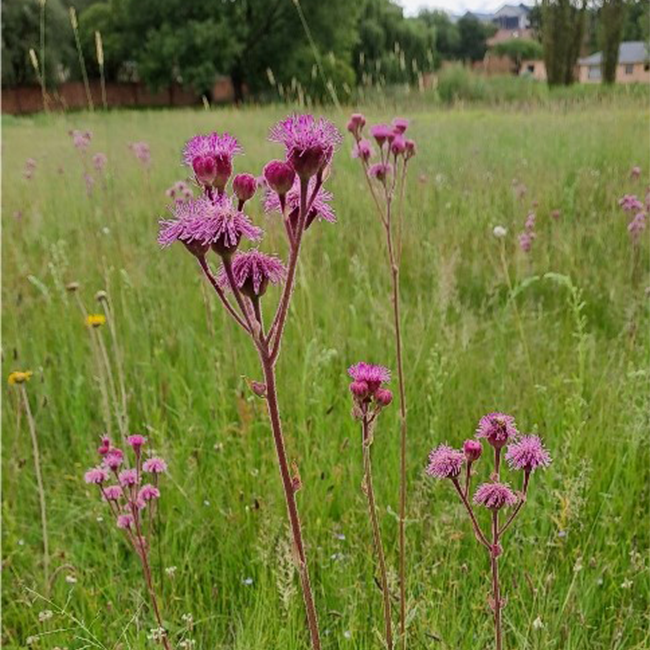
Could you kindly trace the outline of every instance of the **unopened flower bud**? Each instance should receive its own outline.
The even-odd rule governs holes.
[[[281,196],[284,196],[292,188],[296,174],[293,168],[286,162],[278,160],[272,160],[264,167],[263,174],[264,178],[271,189]]]
[[[207,186],[211,186],[215,181],[217,173],[217,167],[215,158],[212,156],[198,156],[192,161],[192,166],[198,183]]]
[[[250,174],[243,173],[236,175],[233,181],[233,191],[239,200],[241,205],[253,197],[256,191],[257,183],[255,177]]]
[[[392,392],[386,388],[379,388],[375,393],[375,398],[378,404],[383,407],[388,406],[392,402],[393,396]]]
[[[267,392],[266,384],[258,381],[252,380],[249,384],[251,389],[255,395],[261,398],[266,398]]]
[[[406,141],[402,135],[396,135],[391,144],[391,152],[396,156],[400,155],[405,153],[406,149]]]
[[[395,131],[400,134],[404,134],[407,129],[409,125],[409,121],[407,119],[398,117],[393,120],[392,124]]]
[[[357,380],[352,382],[349,386],[350,391],[354,397],[360,400],[364,399],[368,396],[369,392],[369,388],[367,382]]]
[[[469,439],[464,442],[463,446],[463,450],[466,458],[468,462],[474,462],[479,459],[482,453],[482,446],[480,442],[476,440]]]
[[[353,134],[356,138],[360,136],[360,131],[364,128],[362,127],[366,124],[366,120],[364,115],[360,113],[355,113],[351,115],[351,116],[347,126],[348,131]]]
[[[410,139],[406,139],[405,144],[406,148],[405,153],[405,159],[407,160],[411,158],[416,155],[416,149],[417,151],[416,143]]]

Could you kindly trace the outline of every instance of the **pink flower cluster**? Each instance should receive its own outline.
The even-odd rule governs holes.
[[[513,416],[498,412],[494,412],[481,417],[476,432],[476,440],[466,440],[461,451],[444,444],[439,446],[430,452],[427,474],[439,479],[449,478],[456,480],[466,465],[468,480],[471,472],[471,465],[482,456],[482,446],[479,439],[485,440],[495,449],[496,457],[500,458],[501,450],[507,446],[505,457],[511,469],[522,471],[528,475],[540,468],[547,468],[551,459],[540,438],[534,435],[520,435]],[[490,508],[514,505],[518,501],[508,485],[496,482],[486,483],[479,487],[474,497],[474,503]],[[495,471],[498,475],[498,465]]]
[[[68,132],[73,141],[73,145],[81,152],[85,152],[88,148],[91,142],[92,138],[92,132],[75,129]]]
[[[534,211],[530,211],[527,216],[524,225],[524,231],[519,236],[519,244],[522,251],[526,253],[531,251],[533,242],[536,237],[535,229],[536,219],[536,214]]]
[[[372,178],[385,185],[394,173],[394,168],[401,157],[406,162],[416,154],[416,145],[414,141],[404,137],[409,125],[409,121],[403,118],[396,117],[391,124],[377,124],[370,127],[370,134],[379,150],[379,161],[371,165],[371,160],[375,155],[375,151],[370,140],[363,136],[363,131],[366,124],[366,117],[358,112],[351,116],[347,126],[348,131],[353,135],[355,142],[352,152],[352,157],[361,160]]]
[[[127,537],[136,552],[140,555],[146,552],[147,544],[144,535],[145,520],[140,514],[146,507],[154,507],[154,503],[160,498],[159,476],[167,471],[167,464],[163,459],[154,456],[143,458],[143,449],[148,442],[143,436],[136,434],[128,437],[127,442],[133,453],[135,462],[134,468],[126,466],[126,456],[123,450],[114,446],[109,437],[103,437],[98,452],[100,456],[100,463],[86,472],[84,478],[86,483],[97,485],[104,500],[108,505],[115,519],[117,527],[126,531]]]
[[[130,149],[138,160],[144,167],[148,167],[151,163],[151,153],[149,144],[143,141],[139,141],[137,142],[131,143],[128,145]]]
[[[193,192],[189,185],[183,181],[177,181],[165,191],[165,195],[176,202],[185,202],[193,198]]]
[[[348,368],[348,374],[353,380],[349,387],[355,403],[354,416],[360,418],[371,412],[377,412],[391,403],[393,398],[392,392],[383,385],[391,380],[390,370],[383,366],[360,362]]]
[[[650,211],[650,189],[646,194],[644,203],[635,195],[627,194],[620,198],[618,202],[619,206],[627,213],[631,216],[628,226],[628,231],[634,242],[638,242],[647,225],[648,214]]]

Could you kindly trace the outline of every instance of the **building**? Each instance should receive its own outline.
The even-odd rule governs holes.
[[[515,5],[508,5],[506,4],[493,14],[490,21],[494,24],[501,30],[525,30],[530,28],[530,7],[523,4]]]
[[[616,71],[616,83],[637,83],[641,82],[650,83],[650,58],[646,44],[642,41],[621,42],[619,49],[618,65]],[[587,57],[578,60],[579,78],[580,83],[600,83],[602,79],[602,52],[598,52]]]

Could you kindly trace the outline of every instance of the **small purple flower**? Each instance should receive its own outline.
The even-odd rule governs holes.
[[[250,174],[243,173],[235,176],[233,180],[233,191],[239,201],[239,208],[243,207],[244,203],[253,197],[257,188],[257,181],[255,177]]]
[[[104,454],[103,464],[111,470],[116,471],[122,464],[124,458],[124,454],[120,449],[116,448],[112,448]]]
[[[347,130],[357,139],[359,138],[362,130],[366,123],[366,120],[364,115],[360,113],[355,113],[351,115],[351,116],[349,121],[347,125]]]
[[[108,160],[106,154],[99,152],[94,155],[92,159],[93,165],[96,171],[100,173],[104,171]]]
[[[375,139],[380,149],[386,141],[391,142],[395,135],[393,128],[386,124],[379,124],[371,126],[370,130],[371,134]]]
[[[393,399],[392,391],[386,388],[378,388],[374,396],[376,401],[379,406],[384,407],[389,406]]]
[[[624,195],[618,202],[619,206],[626,212],[637,212],[643,209],[643,204],[636,195]]]
[[[638,212],[628,225],[628,231],[632,237],[635,241],[639,238],[644,231],[646,227],[646,214],[643,212]]]
[[[481,457],[483,449],[481,444],[478,440],[468,439],[463,444],[463,451],[465,455],[466,460],[471,463],[477,461]]]
[[[117,517],[116,524],[118,528],[123,529],[129,529],[133,526],[135,522],[133,516],[130,514],[122,514]]]
[[[235,137],[227,133],[221,134],[214,132],[210,134],[193,136],[186,144],[183,151],[183,161],[194,170],[198,183],[207,186],[214,186],[222,193],[232,172],[232,159],[234,155],[244,153]]]
[[[294,169],[286,162],[278,160],[273,160],[266,164],[263,170],[263,177],[269,189],[279,195],[278,206],[288,191],[293,187],[296,176]]]
[[[403,135],[407,129],[409,125],[409,119],[397,117],[393,119],[392,124],[395,132]]]
[[[134,450],[136,454],[139,454],[142,447],[146,444],[147,440],[144,436],[138,434],[134,434],[127,438],[127,442]]]
[[[410,139],[406,139],[405,143],[406,147],[405,156],[405,160],[408,160],[416,155],[417,151],[417,146],[414,140]]]
[[[480,485],[474,495],[473,500],[476,505],[481,505],[493,511],[497,511],[504,507],[511,507],[517,503],[517,497],[508,484],[500,483],[485,483]]]
[[[106,469],[102,467],[96,467],[89,470],[85,473],[84,478],[85,482],[89,484],[95,484],[100,485],[109,479],[109,475]]]
[[[106,501],[118,501],[123,495],[122,488],[118,485],[111,485],[103,488],[103,496]]]
[[[427,474],[438,479],[455,478],[459,476],[465,461],[465,454],[458,450],[443,444],[432,450],[429,456],[429,463],[426,469]]]
[[[505,457],[512,469],[518,470],[522,470],[528,473],[535,471],[538,468],[547,468],[551,462],[551,458],[548,452],[544,447],[540,438],[535,435],[524,435],[518,441],[513,444],[508,446]]]
[[[360,139],[354,146],[352,153],[352,158],[359,158],[366,162],[374,155],[374,152],[371,144],[369,140],[365,139]]]
[[[524,232],[519,235],[519,244],[521,249],[524,253],[528,253],[531,251],[534,238],[534,234],[532,233]]]
[[[348,368],[348,375],[356,382],[363,382],[367,385],[369,394],[374,395],[383,383],[389,382],[391,378],[390,371],[385,366],[370,364],[363,362],[359,362]]]
[[[143,141],[140,141],[129,144],[129,147],[136,157],[145,167],[149,165],[151,161],[151,154],[149,144]]]
[[[396,135],[390,145],[390,149],[393,155],[397,156],[405,154],[407,147],[406,143],[406,139],[401,135]]]
[[[484,416],[480,419],[476,433],[477,438],[485,438],[490,444],[496,448],[501,448],[511,440],[519,436],[519,432],[516,428],[514,417],[509,415],[498,412],[494,412]]]
[[[181,241],[191,253],[202,258],[211,246],[220,255],[232,253],[238,246],[243,236],[252,241],[258,240],[262,233],[261,229],[253,225],[245,214],[235,208],[230,200],[224,196],[214,202],[203,196],[183,203],[177,202],[173,208],[174,220],[161,220],[158,241],[161,247],[167,247],[176,241]]]
[[[158,457],[151,457],[145,461],[142,468],[144,472],[155,474],[163,473],[167,471],[167,463],[162,459]]]
[[[138,494],[138,498],[143,501],[146,502],[160,498],[160,492],[158,488],[150,484],[143,485]]]
[[[232,270],[235,282],[239,290],[245,295],[253,299],[261,296],[266,292],[269,282],[276,284],[282,281],[286,274],[286,269],[279,258],[262,253],[255,249],[244,252],[237,253],[232,260]],[[224,288],[231,288],[224,268],[222,268],[218,277],[219,284]]]
[[[120,472],[118,476],[118,480],[123,487],[135,485],[138,483],[138,477],[136,469],[125,469]]]
[[[392,174],[393,168],[390,163],[376,163],[370,167],[369,172],[370,176],[383,183],[385,183],[388,177]]]
[[[285,145],[287,155],[287,160],[300,178],[307,179],[322,171],[331,160],[336,149],[342,141],[342,136],[333,123],[322,117],[317,120],[311,115],[307,114],[301,115],[294,114],[279,122],[270,131],[269,140]]]
[[[72,138],[74,146],[82,153],[88,148],[92,139],[92,133],[88,131],[75,130],[69,131],[69,134]]]
[[[307,216],[305,226],[306,230],[317,218],[336,224],[336,217],[333,209],[329,203],[332,199],[332,194],[320,186],[311,204],[311,208]],[[300,209],[300,180],[295,178],[293,186],[286,194],[284,198],[285,204],[289,220],[294,226],[297,222]],[[281,203],[278,194],[272,191],[267,191],[265,196],[264,205],[264,209],[266,213],[275,212],[282,213]],[[313,194],[317,181],[313,177],[308,184],[307,193],[308,201],[312,199]]]

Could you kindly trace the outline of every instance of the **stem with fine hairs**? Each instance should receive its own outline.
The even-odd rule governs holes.
[[[40,508],[43,550],[44,554],[44,564],[45,584],[49,587],[49,546],[46,509],[45,494],[41,470],[39,447],[34,418],[32,414],[26,389],[24,383],[19,386],[28,424],[32,443],[34,464]]]

